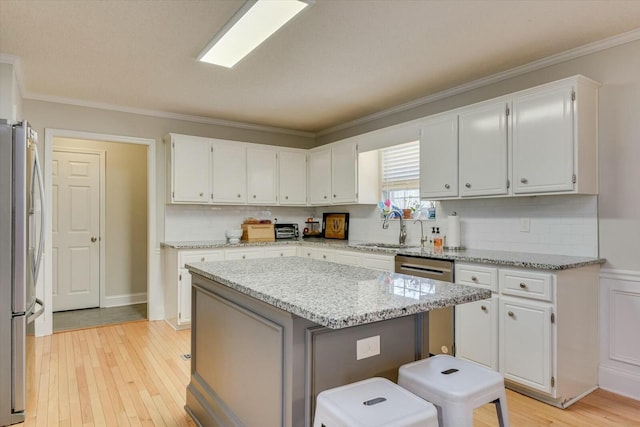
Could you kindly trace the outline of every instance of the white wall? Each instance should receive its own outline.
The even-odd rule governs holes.
[[[0,62],[0,119],[7,119],[13,121],[18,121],[22,120],[22,98],[15,70],[15,66],[12,63]]]

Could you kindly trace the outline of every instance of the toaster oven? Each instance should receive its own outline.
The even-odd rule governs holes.
[[[275,230],[275,239],[296,239],[299,237],[299,233],[298,224],[290,224],[282,223],[280,224],[275,224],[274,228]]]

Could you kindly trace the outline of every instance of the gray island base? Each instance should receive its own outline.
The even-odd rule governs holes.
[[[490,298],[490,291],[456,284],[296,257],[284,258],[196,263],[188,266],[192,276],[192,300],[191,381],[187,388],[186,409],[198,424],[205,426],[280,426],[295,427],[312,425],[316,395],[324,390],[377,375],[396,382],[398,368],[403,364],[428,356],[428,310]]]

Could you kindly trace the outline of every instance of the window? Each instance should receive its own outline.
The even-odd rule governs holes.
[[[382,187],[382,199],[385,200],[389,199],[393,205],[401,209],[407,209],[419,207],[429,208],[433,206],[433,202],[421,202],[419,189],[420,187],[420,164],[419,141],[410,142],[381,149]],[[426,218],[426,215],[421,215],[422,219]]]

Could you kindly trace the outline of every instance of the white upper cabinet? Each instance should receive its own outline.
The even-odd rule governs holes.
[[[244,204],[247,200],[247,185],[246,146],[244,143],[229,141],[217,140],[213,140],[213,203]]]
[[[312,151],[309,154],[309,188],[310,204],[327,205],[331,203],[331,148]]]
[[[310,151],[309,156],[309,196],[311,205],[350,204],[356,203],[365,204],[376,204],[380,196],[380,182],[379,157],[376,151],[370,151],[363,153],[359,153],[356,139],[351,139],[332,144],[327,147]]]
[[[420,197],[426,199],[458,197],[458,114],[449,114],[426,120],[421,128],[420,137]]]
[[[211,195],[210,180],[211,145],[208,139],[181,135],[169,135],[166,141],[170,152],[168,156],[169,192],[168,199],[173,203],[209,203]]]
[[[331,185],[332,189],[331,202],[335,204],[346,203],[353,203],[357,202],[357,187],[358,183],[357,178],[358,157],[356,144],[354,140],[352,142],[340,144],[333,146],[331,152]]]
[[[597,84],[585,78],[577,77],[516,94],[513,99],[512,130],[513,160],[513,194],[538,194],[562,192],[567,193],[597,194],[597,147],[596,143],[597,121]]]
[[[246,151],[247,192],[247,202],[250,204],[265,204],[274,205],[277,201],[277,151],[273,148],[268,147],[264,148],[258,148],[248,147]]]
[[[280,205],[306,205],[307,201],[307,155],[305,151],[302,150],[298,151],[279,151],[279,201]]]
[[[508,144],[507,125],[507,101],[501,100],[482,103],[466,108],[459,113],[459,193],[462,197],[477,196],[506,195],[508,191],[508,181],[507,148]]]

